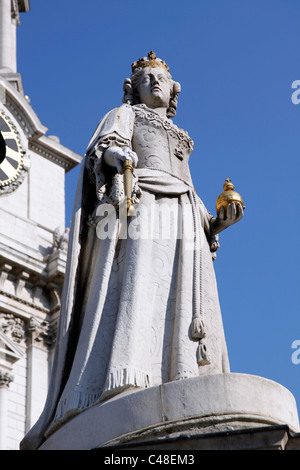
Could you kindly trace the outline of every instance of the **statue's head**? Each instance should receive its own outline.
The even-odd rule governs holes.
[[[174,117],[176,113],[177,103],[177,99],[181,89],[180,84],[172,80],[167,64],[162,60],[156,57],[155,53],[151,51],[148,56],[140,59],[132,64],[132,74],[130,78],[125,79],[123,87],[124,95],[123,102],[133,105],[143,103],[152,108],[159,107],[167,107],[167,117]]]

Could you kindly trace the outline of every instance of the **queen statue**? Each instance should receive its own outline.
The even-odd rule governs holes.
[[[189,161],[194,145],[187,132],[177,127],[170,118],[175,117],[180,84],[172,80],[167,64],[152,52],[133,63],[131,77],[125,80],[123,104],[107,113],[100,122],[91,139],[81,166],[70,231],[67,263],[52,373],[47,399],[41,416],[20,444],[22,449],[37,449],[48,436],[74,416],[121,393],[206,374],[229,373],[229,363],[219,303],[213,263],[218,243],[218,233],[241,219],[243,215],[242,204],[230,204],[215,217],[211,215],[195,191],[189,169]]]

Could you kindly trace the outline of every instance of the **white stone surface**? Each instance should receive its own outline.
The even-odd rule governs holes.
[[[29,199],[29,218],[33,221],[46,228],[54,231],[57,226],[64,228],[65,224],[65,192],[64,187],[65,169],[46,159],[39,155],[32,152],[31,157],[31,165],[29,177],[30,194]]]
[[[27,387],[26,393],[27,403],[27,417],[26,426],[28,430],[35,423],[43,409],[48,389],[49,381],[49,369],[48,365],[49,359],[49,352],[44,348],[39,347],[33,344],[29,345],[27,350],[28,362]]]
[[[235,429],[242,429],[247,427],[247,420],[253,427],[280,424],[286,424],[293,430],[299,432],[299,423],[296,404],[293,395],[283,386],[270,380],[256,376],[244,374],[230,373],[210,375],[172,382],[163,385],[121,395],[115,398],[86,410],[72,419],[50,436],[39,449],[42,450],[66,450],[71,449],[86,450],[101,446],[113,440],[122,441],[121,437],[130,436],[134,442],[134,437],[146,433],[148,438],[154,438],[171,424],[178,424],[183,423],[186,429],[188,425],[197,422],[198,432],[205,431],[208,421],[214,425],[217,431],[219,421],[231,423],[235,421]]]
[[[19,217],[23,218],[27,218],[28,214],[28,200],[29,196],[28,191],[28,177],[26,176],[24,181],[22,185],[17,189],[19,190],[9,194],[5,194],[1,195],[1,206],[8,212],[12,214],[18,214]]]
[[[26,352],[24,355],[15,365],[13,372],[13,376],[14,378],[9,387],[8,392],[8,406],[6,411],[7,415],[6,446],[6,450],[15,450],[19,448],[19,443],[26,430],[25,428],[26,418],[26,394],[27,382],[26,377],[27,373]]]
[[[1,195],[1,200],[0,207],[20,221],[15,221],[16,224],[20,224],[22,220],[27,220],[49,231],[53,231],[59,226],[64,230],[65,222],[65,169],[31,151],[30,154],[30,170],[29,175],[26,175],[23,182],[17,190],[11,193]],[[21,233],[17,231],[16,235],[20,234],[21,238],[28,237],[33,227],[28,226],[26,230]],[[13,228],[12,224],[2,230],[2,223],[1,226],[1,233]],[[36,236],[34,236],[35,240],[31,240],[28,247],[33,247],[35,244]],[[52,236],[48,236],[48,238],[52,240]]]

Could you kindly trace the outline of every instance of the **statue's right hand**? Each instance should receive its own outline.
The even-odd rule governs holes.
[[[138,159],[137,154],[134,152],[128,147],[121,147],[114,146],[107,148],[104,154],[104,158],[107,164],[113,167],[117,167],[118,172],[121,172],[123,167],[124,161],[127,159],[131,160],[134,167],[137,165]]]

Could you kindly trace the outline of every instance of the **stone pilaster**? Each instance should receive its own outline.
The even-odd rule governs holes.
[[[9,386],[13,379],[13,376],[6,371],[0,369],[0,417],[1,415],[0,423],[0,450],[7,450],[6,438],[7,430],[8,408],[8,390]]]
[[[33,316],[29,322],[27,329],[27,395],[26,399],[27,405],[26,428],[28,431],[37,419],[41,411],[45,399],[48,386],[50,368],[49,359],[49,352],[54,340],[53,332],[48,321],[38,322]],[[44,366],[48,363],[48,367]]]

